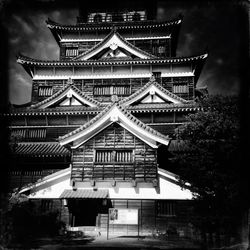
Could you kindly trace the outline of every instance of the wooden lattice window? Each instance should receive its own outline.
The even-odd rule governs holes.
[[[46,129],[30,129],[26,131],[26,138],[45,138],[46,136]]]
[[[112,21],[115,22],[119,22],[124,21],[123,15],[120,13],[114,13],[112,16]]]
[[[114,95],[112,94],[121,95],[129,95],[131,93],[130,88],[131,87],[127,85],[125,86],[98,86],[94,88],[94,95],[100,96],[103,95]]]
[[[160,54],[164,54],[165,52],[165,46],[159,46],[158,49],[158,53]]]
[[[157,216],[176,216],[176,203],[172,201],[160,200],[155,202],[157,203],[156,204]]]
[[[15,129],[11,131],[11,137],[15,137],[16,139],[16,137],[22,139],[20,138],[25,138],[26,130],[24,129]]]
[[[11,131],[11,136],[21,138],[31,139],[34,138],[45,138],[46,136],[46,129],[15,129]]]
[[[188,85],[180,84],[182,85],[173,85],[173,92],[176,93],[188,93]]]
[[[140,21],[141,19],[141,15],[138,13],[134,13],[132,18],[134,22],[135,21]]]
[[[96,150],[95,162],[98,163],[131,163],[132,161],[132,150]]]
[[[47,211],[51,211],[53,208],[53,200],[51,200],[47,199],[49,200],[42,200],[41,203],[41,209],[43,212]]]
[[[40,86],[38,90],[38,95],[41,96],[51,96],[53,93],[53,87],[51,86]]]
[[[78,55],[78,48],[66,48],[66,52],[65,53],[66,57],[73,57]]]
[[[95,14],[94,18],[94,22],[102,22],[102,15],[100,14]]]

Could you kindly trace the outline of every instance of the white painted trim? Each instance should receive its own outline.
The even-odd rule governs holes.
[[[82,102],[91,107],[97,107],[96,105],[87,100],[81,96],[76,92],[73,89],[69,88],[68,90],[61,93],[60,95],[48,102],[39,106],[39,108],[46,108],[61,100],[63,98],[69,94],[70,94],[78,99]]]
[[[82,55],[81,57],[81,54],[78,58],[78,60],[88,60],[100,52],[104,49],[109,48],[109,47],[112,48],[112,46],[124,48],[124,49],[142,59],[150,59],[149,56],[144,55],[144,54],[137,51],[131,48],[125,43],[120,38],[115,32],[103,45],[98,48],[96,48],[92,51]]]
[[[168,176],[165,179],[160,170],[158,168],[159,178],[159,192],[154,188],[152,184],[148,183],[137,183],[137,187],[133,187],[129,181],[125,184],[118,181],[116,186],[112,188],[111,183],[96,182],[96,187],[100,190],[104,189],[107,190],[108,188],[109,199],[131,199],[164,200],[192,200],[193,196],[191,190],[180,187],[177,182],[169,180],[172,174],[164,174]],[[20,190],[20,193],[30,192],[27,198],[34,199],[59,199],[61,195],[65,189],[72,190],[72,187],[70,183],[70,170],[68,167],[67,171],[68,175],[63,176],[59,175],[55,178],[46,177],[51,181],[38,185],[38,183],[33,185],[28,188]],[[93,190],[93,187],[91,187],[90,182],[81,182],[77,188],[79,190]]]
[[[133,40],[149,40],[153,39],[151,40],[162,39],[168,39],[172,37],[169,35],[167,36],[160,36],[144,37],[124,37],[124,39],[128,41]],[[68,39],[64,38],[59,41],[61,42],[90,42],[95,41],[99,42],[103,40],[105,38],[101,39],[102,38],[98,39],[94,38],[90,39],[85,38],[87,39],[81,38],[83,39],[75,38],[77,39],[72,38],[74,39]]]
[[[52,174],[45,177],[44,176],[44,181],[43,179],[39,180],[35,183],[32,185],[28,187],[25,187],[19,191],[19,193],[23,193],[29,190],[40,187],[41,186],[57,180],[60,178],[65,177],[68,175],[70,176],[71,171],[70,166],[69,168],[61,170],[57,172]]]
[[[164,100],[166,101],[166,100],[171,102],[175,104],[182,104],[182,102],[166,94],[159,89],[154,85],[151,85],[142,92],[138,95],[132,99],[128,101],[123,103],[123,105],[129,106],[130,105],[135,102],[136,102],[141,99],[146,97],[149,93],[150,95],[150,91],[152,91],[157,94]]]
[[[93,124],[85,129],[76,134],[69,137],[61,140],[60,143],[61,145],[65,145],[73,141],[80,140],[82,140],[80,142],[73,146],[72,145],[72,149],[73,149],[77,148],[97,134],[97,133],[101,131],[113,123],[114,119],[113,118],[114,116],[117,120],[118,124],[123,127],[137,137],[153,148],[158,148],[157,142],[162,144],[167,145],[169,144],[169,140],[165,140],[143,129],[130,120],[119,110],[117,106],[113,106],[107,113]]]
[[[57,76],[51,75],[35,75],[33,78],[33,80],[67,80],[69,77],[74,80],[75,79],[99,79],[126,78],[149,78],[153,75],[152,74],[150,71],[149,73],[133,74],[110,74],[100,75],[96,74],[86,75],[71,75],[73,74],[65,75],[61,75]],[[162,73],[161,76],[164,77],[189,77],[194,76],[194,73],[192,72],[180,72],[176,73],[170,72],[172,73]]]

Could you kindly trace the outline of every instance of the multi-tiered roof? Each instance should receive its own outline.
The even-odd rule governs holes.
[[[11,128],[13,136],[18,136],[19,140],[15,148],[15,154],[19,157],[23,157],[27,160],[30,156],[46,158],[45,162],[49,162],[54,169],[53,163],[64,166],[70,163],[70,154],[69,147],[76,149],[112,124],[117,124],[152,148],[157,148],[161,144],[167,146],[173,134],[173,129],[185,121],[184,115],[190,112],[195,112],[198,108],[195,102],[195,91],[197,82],[207,55],[206,53],[197,56],[181,57],[176,57],[177,43],[182,17],[166,22],[147,20],[147,12],[143,10],[137,10],[114,14],[107,12],[96,12],[88,13],[83,23],[79,18],[77,25],[65,25],[59,24],[49,19],[46,23],[56,40],[60,48],[60,57],[58,61],[38,60],[19,55],[17,60],[32,78],[33,82],[31,102],[25,107],[14,107],[9,115],[12,123]]]

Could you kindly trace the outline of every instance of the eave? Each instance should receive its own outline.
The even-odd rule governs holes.
[[[190,112],[199,111],[200,109],[201,108],[197,105],[193,104],[141,104],[139,105],[131,106],[127,107],[127,111],[128,109],[132,114],[135,113],[160,113],[179,112]]]
[[[105,31],[109,32],[113,29],[114,25],[113,23],[106,22],[104,23],[88,23],[72,25],[65,25],[57,23],[49,19],[46,22],[47,26],[51,31],[54,37],[58,44],[59,46],[63,39],[61,31],[79,32],[84,31],[90,31],[95,32],[100,30],[101,31]],[[174,30],[170,32],[175,36],[178,32],[180,26],[182,22],[182,17],[169,21],[162,22],[156,21],[147,21],[125,22],[119,22],[115,23],[115,27],[119,30],[127,30],[140,29],[165,28],[172,29]]]
[[[114,25],[112,22],[94,23],[88,23],[72,25],[68,25],[60,24],[55,22],[50,19],[49,18],[46,22],[48,28],[51,29],[61,30],[78,31],[89,31],[94,30],[92,31],[101,30],[112,30],[112,29]],[[182,21],[182,18],[178,18],[170,21],[158,22],[160,21],[151,21],[153,20],[147,21],[127,22],[116,22],[115,25],[119,30],[124,29],[130,29],[147,28],[145,29],[153,28],[157,28],[173,26],[180,25]]]
[[[28,107],[30,108],[19,108],[11,109],[9,113],[3,114],[5,116],[35,116],[54,115],[84,115],[88,114],[95,115],[104,109],[101,106],[100,108],[94,107],[60,107],[52,108],[40,109],[34,108]]]
[[[120,60],[116,59],[111,61],[112,60],[95,60],[81,61],[77,60],[71,61],[58,61],[54,60],[50,61],[35,59],[30,58],[22,55],[19,55],[17,62],[23,65],[42,66],[83,66],[88,65],[86,66],[98,65],[96,66],[103,65],[134,65],[155,64],[162,64],[181,63],[201,61],[204,61],[208,56],[207,52],[206,54],[198,55],[199,56],[181,57],[152,59],[144,59],[124,60]]]

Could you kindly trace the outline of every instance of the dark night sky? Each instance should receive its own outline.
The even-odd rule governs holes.
[[[221,3],[204,1],[203,3],[187,1],[159,1],[157,11],[157,20],[170,20],[177,17],[180,13],[184,15],[183,23],[181,27],[177,52],[177,56],[188,56],[200,54],[208,47],[209,49],[209,55],[202,73],[198,82],[198,87],[207,86],[210,94],[221,94],[225,95],[238,94],[240,89],[240,69],[242,61],[241,51],[242,45],[242,31],[241,12],[238,11],[239,4],[225,2]],[[46,26],[45,21],[48,17],[59,23],[66,24],[75,24],[78,14],[78,10],[74,4],[61,7],[57,3],[47,7],[35,5],[32,8],[30,4],[23,3],[19,6],[14,8],[6,8],[3,24],[8,28],[9,34],[9,58],[8,62],[9,70],[9,98],[11,103],[20,104],[30,101],[32,80],[20,65],[16,63],[16,55],[20,52],[25,55],[36,59],[55,60],[59,59],[59,48],[50,31]],[[48,0],[40,0],[40,2],[48,2]]]

